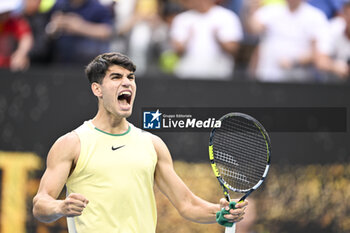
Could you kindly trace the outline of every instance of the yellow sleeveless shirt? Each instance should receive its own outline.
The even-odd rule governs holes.
[[[123,134],[110,134],[95,128],[90,120],[75,130],[79,137],[81,145],[81,151],[75,169],[66,182],[67,196],[71,193],[79,193],[85,196],[89,201],[81,216],[67,218],[69,233],[155,233],[157,217],[156,205],[153,188],[155,167],[157,162],[157,156],[149,133],[143,131],[130,124],[127,132]]]

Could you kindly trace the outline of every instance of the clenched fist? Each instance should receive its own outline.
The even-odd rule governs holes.
[[[65,216],[69,217],[80,216],[85,208],[89,202],[83,195],[76,193],[70,193],[66,198],[66,199],[61,202],[59,208],[60,208],[60,212]]]

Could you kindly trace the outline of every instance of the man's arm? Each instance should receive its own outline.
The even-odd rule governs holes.
[[[240,46],[239,42],[231,41],[225,42],[221,42],[223,41],[218,40],[218,42],[220,46],[223,50],[229,54],[234,55],[232,56],[236,56]]]
[[[220,210],[222,206],[228,207],[228,202],[223,199],[220,201],[220,205],[211,203],[204,200],[193,194],[176,173],[173,167],[173,164],[170,153],[165,144],[159,137],[153,135],[152,137],[154,146],[158,156],[158,160],[155,173],[155,182],[161,191],[171,202],[182,216],[187,219],[195,222],[204,223],[216,223],[216,212]],[[238,223],[243,217],[244,213],[244,208],[247,204],[247,201],[236,205],[237,209],[230,211],[231,215],[225,215],[226,218]]]
[[[76,35],[102,40],[108,40],[112,37],[113,30],[112,26],[106,23],[98,23],[90,22],[86,20],[81,16],[77,14],[73,13],[68,13],[64,14],[59,12],[59,13],[54,14],[49,24],[50,26],[48,30],[49,34],[54,34],[62,31],[72,35]]]
[[[30,51],[33,46],[34,41],[33,37],[31,33],[26,33],[28,34],[23,35],[20,40],[19,40],[17,49],[14,52],[11,56],[10,69],[13,71],[20,71],[25,70],[29,67],[30,63],[29,54]]]
[[[57,199],[63,188],[72,168],[72,166],[78,157],[80,152],[80,142],[78,136],[72,132],[63,136],[56,141],[49,152],[47,160],[47,168],[41,180],[38,192],[33,201],[33,215],[39,220],[43,222],[52,222],[63,216],[77,216],[81,214],[88,202],[86,198],[80,194],[71,194],[64,200],[57,200]]]

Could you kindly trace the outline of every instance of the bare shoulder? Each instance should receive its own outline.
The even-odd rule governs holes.
[[[151,135],[152,142],[156,151],[158,158],[158,162],[160,159],[160,161],[164,160],[166,161],[171,160],[171,156],[167,146],[163,140],[158,136],[153,134],[149,134]]]
[[[72,131],[64,135],[57,139],[54,145],[54,146],[58,147],[62,147],[65,148],[69,150],[75,149],[80,147],[80,141],[79,137],[76,132]]]
[[[48,161],[49,159],[54,160],[68,160],[75,161],[79,155],[80,153],[80,140],[78,134],[73,131],[72,131],[58,138],[51,148],[48,157]]]
[[[154,134],[150,133],[149,134],[152,140],[153,144],[155,144],[155,145],[160,143],[161,141],[162,143],[162,139],[158,136]]]
[[[166,147],[166,146],[163,140],[158,136],[151,133],[149,133],[152,140],[152,142],[157,152],[161,147]]]

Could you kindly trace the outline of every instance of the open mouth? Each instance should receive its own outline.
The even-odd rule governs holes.
[[[125,91],[121,92],[118,96],[118,100],[121,104],[125,105],[127,105],[125,104],[130,105],[131,101],[131,96],[132,98],[131,92],[128,91]]]

